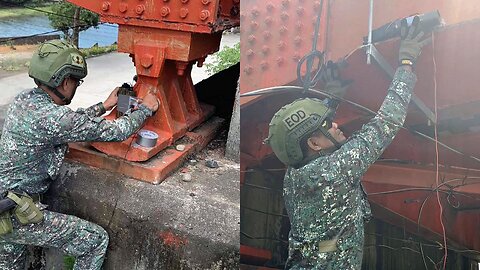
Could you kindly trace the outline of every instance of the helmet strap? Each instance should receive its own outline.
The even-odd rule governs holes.
[[[332,148],[335,148],[335,150],[341,149],[340,148],[343,144],[334,139],[332,135],[326,130],[324,128],[320,128],[320,130],[324,136],[330,140],[334,145]]]
[[[49,89],[50,90],[59,98],[66,104],[64,105],[68,105],[72,102],[71,101],[70,99],[66,97],[55,88],[48,86],[47,86]]]

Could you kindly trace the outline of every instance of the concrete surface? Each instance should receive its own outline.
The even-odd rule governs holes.
[[[230,123],[230,129],[229,127],[228,138],[225,153],[226,157],[231,159],[237,162],[240,162],[240,110],[239,97],[240,99],[239,92],[239,84],[237,84],[237,91],[235,97],[234,106]]]
[[[104,269],[132,270],[175,269],[238,269],[239,233],[239,164],[221,158],[221,151],[208,149],[195,157],[196,163],[188,162],[183,171],[192,175],[192,182],[183,182],[183,173],[177,172],[161,184],[156,186],[130,179],[101,170],[86,167],[77,163],[67,163],[62,172],[62,176],[54,183],[45,202],[54,210],[72,214],[99,224],[107,230],[111,238]],[[50,252],[46,269],[54,269],[60,265],[62,256],[55,252]],[[207,168],[204,161],[211,158],[220,162],[221,167],[214,169]]]
[[[193,269],[239,269],[239,225],[240,221],[239,176],[239,164],[223,158],[226,138],[226,131],[221,136],[215,140],[203,151],[190,159],[184,167],[156,186],[77,163],[66,163],[59,178],[55,181],[46,198],[51,210],[75,215],[101,225],[110,233],[110,243],[104,269],[114,270]],[[74,109],[78,107],[86,107],[105,99],[114,87],[132,78],[135,73],[130,58],[124,54],[114,53],[86,60],[90,71],[84,84],[80,87],[70,107]],[[24,73],[0,79],[0,126],[3,126],[3,120],[9,103],[17,93],[33,86],[33,81]],[[34,269],[63,269],[63,256],[52,249],[45,252],[36,252],[32,264]],[[222,40],[222,44],[234,45],[238,41],[239,35],[226,34]],[[205,166],[206,159],[215,159],[221,164],[220,168],[212,169]],[[195,82],[208,77],[203,70],[192,73]],[[191,182],[183,182],[184,174],[191,174]]]

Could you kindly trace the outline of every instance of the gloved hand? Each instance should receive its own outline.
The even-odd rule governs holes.
[[[324,91],[337,97],[342,98],[345,94],[348,88],[353,81],[354,80],[342,80],[339,75],[339,64],[328,60],[327,64],[322,67],[321,78],[324,83]]]
[[[424,35],[424,31],[419,31],[419,22],[420,20],[418,16],[415,16],[412,23],[410,27],[408,25],[406,19],[402,20],[401,25],[401,40],[399,52],[399,63],[402,65],[411,65],[411,66],[415,64],[418,56],[420,55],[422,47],[430,43],[432,39],[431,40],[431,36],[422,40],[421,40]]]

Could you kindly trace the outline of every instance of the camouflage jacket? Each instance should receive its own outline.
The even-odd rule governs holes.
[[[284,198],[286,207],[291,223],[291,229],[289,237],[289,258],[286,265],[286,269],[361,269],[364,234],[364,222],[371,214],[369,205],[359,180],[371,164],[375,162],[390,143],[404,122],[413,87],[416,81],[416,76],[411,72],[402,69],[398,69],[390,86],[386,97],[376,116],[350,137],[342,147],[333,153],[318,157],[304,166],[297,169],[290,167],[286,173],[284,183]],[[337,239],[337,251],[331,252],[319,252],[319,241]]]
[[[2,193],[7,190],[15,189],[31,193],[44,193],[48,188],[51,180],[56,178],[68,148],[68,142],[97,141],[121,141],[126,139],[137,130],[152,113],[147,107],[141,105],[139,109],[128,116],[121,117],[113,121],[108,121],[99,116],[106,112],[99,103],[86,109],[80,109],[73,111],[68,107],[55,104],[49,95],[38,87],[23,92],[16,96],[9,108],[6,117],[0,142],[0,192]]]

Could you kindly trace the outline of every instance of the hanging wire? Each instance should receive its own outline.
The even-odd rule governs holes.
[[[242,94],[241,97],[255,96],[259,95],[272,94],[279,94],[292,91],[301,92],[304,90],[303,87],[295,86],[275,86],[273,87],[268,87]],[[410,128],[402,126],[400,128],[422,137],[433,142],[435,142],[439,145],[450,151],[455,153],[466,157],[480,163],[480,158],[470,155],[464,153],[437,140],[425,134]],[[337,99],[341,101],[349,104],[370,114],[376,117],[377,113],[366,107],[354,102],[344,98],[333,95],[324,91],[310,88],[308,92],[330,98]],[[398,126],[398,125],[394,123],[390,123],[390,124]]]
[[[432,31],[432,49],[433,71],[434,93],[434,110],[435,120],[434,125],[435,147],[436,179],[437,187],[439,184],[439,161],[438,138],[438,128],[437,124],[438,120],[438,115],[437,92],[437,72],[435,54],[435,50],[434,33]],[[444,247],[445,250],[443,262],[443,270],[447,269],[446,268],[446,264],[448,253],[446,233],[445,226],[443,220],[443,207],[440,200],[439,190],[437,189],[436,196],[437,194],[437,200],[440,211],[439,215],[440,223],[442,228]]]

